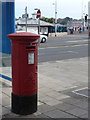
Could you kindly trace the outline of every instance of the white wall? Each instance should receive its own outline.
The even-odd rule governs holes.
[[[27,27],[27,32],[29,32],[38,34],[38,25],[37,27],[33,27],[29,26],[31,27]],[[48,34],[48,27],[40,27],[40,34]],[[18,32],[23,31],[23,32],[26,31],[26,27],[24,25],[23,27],[19,25],[17,27],[17,31],[20,31]]]
[[[29,32],[38,34],[38,27],[27,27],[27,31]]]
[[[40,30],[40,34],[48,34],[48,27],[41,27]]]
[[[27,27],[27,32],[35,33],[38,34],[38,27]],[[23,27],[18,25],[17,31],[26,31],[26,27],[24,25]]]

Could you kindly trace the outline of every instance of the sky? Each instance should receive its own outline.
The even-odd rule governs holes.
[[[55,18],[55,5],[52,4],[55,3],[55,0],[15,0],[15,17],[17,18],[23,16],[21,15],[25,13],[25,8],[27,5],[29,17],[32,17],[32,13],[37,12],[33,9],[37,8],[41,10],[41,16],[47,17],[50,18],[52,17]],[[81,19],[83,13],[83,17],[85,12],[85,14],[88,14],[88,1],[90,1],[90,0],[57,0],[57,18],[62,18],[69,17],[75,19]]]

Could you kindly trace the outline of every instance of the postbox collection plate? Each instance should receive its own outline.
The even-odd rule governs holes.
[[[28,53],[28,64],[34,64],[34,52],[30,52],[32,53]]]

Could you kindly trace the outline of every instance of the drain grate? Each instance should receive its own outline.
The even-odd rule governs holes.
[[[74,93],[78,95],[80,95],[86,97],[90,97],[90,89],[88,88],[84,88],[80,89],[72,91]]]

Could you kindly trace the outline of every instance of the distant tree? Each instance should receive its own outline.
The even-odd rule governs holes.
[[[42,20],[46,22],[53,23],[54,23],[54,18],[47,18],[43,17],[39,19]]]
[[[57,21],[58,24],[66,25],[68,21],[72,20],[72,18],[67,17],[62,19],[60,18],[58,18]],[[46,22],[53,23],[54,23],[55,19],[54,18],[50,18],[42,17],[40,19]]]
[[[54,23],[54,18],[50,18],[50,23]]]
[[[71,18],[68,17],[64,18],[66,21],[69,21],[73,19]]]
[[[67,23],[67,22],[72,20],[72,18],[67,17],[62,19],[60,18],[59,17],[57,21],[59,24],[66,25]]]
[[[58,18],[57,21],[57,23],[61,24],[63,20],[64,19]]]

